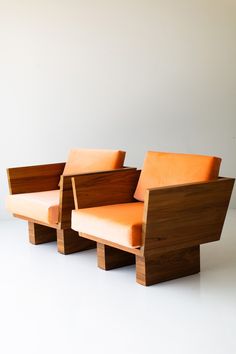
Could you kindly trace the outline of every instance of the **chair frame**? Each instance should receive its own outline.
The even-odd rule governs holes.
[[[142,247],[134,248],[123,246],[94,236],[79,232],[79,236],[97,243],[97,259],[98,267],[107,270],[136,263],[136,281],[140,284],[146,286],[177,278],[194,274],[200,272],[200,244],[216,241],[220,239],[234,183],[234,178],[220,177],[216,180],[148,189],[145,194],[142,230]],[[133,192],[136,187],[140,172],[137,170],[132,173],[137,177],[130,179],[125,177],[120,181],[117,174],[102,172],[98,179],[96,174],[89,174],[72,178],[72,183],[76,209],[131,202],[136,202],[133,197]]]
[[[63,176],[62,174],[65,166],[65,162],[59,163],[31,166],[11,168],[7,169],[8,181],[10,194],[30,193],[54,190],[59,189],[58,185],[60,180],[60,198],[59,221],[57,224],[48,224],[32,219],[26,217],[22,215],[12,214],[16,217],[28,221],[29,240],[32,244],[36,245],[53,241],[57,241],[58,252],[65,254],[69,254],[97,247],[96,243],[86,238],[78,237],[78,232],[73,231],[71,228],[71,211],[75,208],[71,180],[71,176]],[[110,171],[106,171],[107,173],[114,172],[114,174],[121,172],[122,176],[131,173],[131,171],[136,171],[136,168],[124,167],[120,169]],[[99,175],[100,172],[93,172],[89,175]],[[74,175],[77,176],[87,175],[86,174]]]

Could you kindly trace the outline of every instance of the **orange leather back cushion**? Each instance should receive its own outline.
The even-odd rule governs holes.
[[[134,196],[138,201],[144,201],[145,193],[146,189],[188,183],[212,180],[218,177],[221,162],[220,158],[209,156],[186,154],[155,152],[149,151],[146,155],[143,168],[139,180]]]
[[[124,161],[126,153],[124,151],[114,150],[89,149],[72,149],[69,154],[69,156],[64,169],[63,175],[67,176],[70,175],[75,175],[81,173],[93,172],[98,171],[115,169],[122,168]]]

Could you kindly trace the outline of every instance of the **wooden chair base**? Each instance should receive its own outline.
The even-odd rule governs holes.
[[[32,222],[28,222],[29,236],[29,240],[32,244],[37,245],[50,242],[57,241],[57,246],[59,252],[66,255],[69,254],[86,250],[91,249],[96,247],[96,242],[80,237],[79,238],[78,232],[74,231],[71,229],[64,229],[66,230],[57,229],[46,226]]]
[[[31,243],[35,245],[51,242],[56,241],[57,239],[56,229],[52,228],[42,225],[32,222],[28,222],[29,238],[30,243]]]
[[[200,272],[200,246],[194,246],[196,247],[187,248],[173,251],[169,252],[159,255],[148,257],[140,256],[136,256],[136,281],[142,285],[147,286],[170,280],[190,275],[195,274]]]
[[[78,232],[75,231],[71,229],[58,229],[57,232],[57,242],[58,252],[62,254],[66,255],[94,248],[96,248],[96,242],[83,238],[79,236]]]
[[[109,246],[99,243],[97,243],[97,257],[98,267],[105,270],[109,270],[129,265],[135,264],[135,255],[129,253]]]

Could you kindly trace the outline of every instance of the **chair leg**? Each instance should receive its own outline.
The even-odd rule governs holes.
[[[57,230],[57,242],[58,252],[65,255],[71,254],[73,253],[91,249],[96,247],[96,242],[83,238],[79,236],[78,232],[75,231],[71,229],[59,229],[61,230]]]
[[[56,230],[53,228],[48,227],[46,226],[31,222],[28,222],[29,238],[30,243],[31,243],[35,245],[56,241],[57,237],[56,234]]]
[[[178,278],[194,274],[200,272],[200,246],[194,246],[194,247],[177,250],[165,253],[160,255],[150,256],[136,256],[136,281],[142,285],[147,286],[155,284],[169,280]]]
[[[97,261],[98,267],[105,270],[109,270],[129,265],[135,264],[135,255],[129,253],[109,246],[99,243],[97,243]]]

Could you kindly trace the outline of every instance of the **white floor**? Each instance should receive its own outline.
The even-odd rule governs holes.
[[[121,268],[107,272],[101,270],[96,267],[96,256],[94,250],[68,256],[58,255],[55,243],[36,246],[30,245],[27,241],[27,224],[15,219],[0,222],[0,353],[7,354],[83,353],[137,354],[142,353],[179,354],[236,354],[236,210],[229,210],[221,241],[201,247],[201,274],[145,288],[135,283],[135,266]]]

